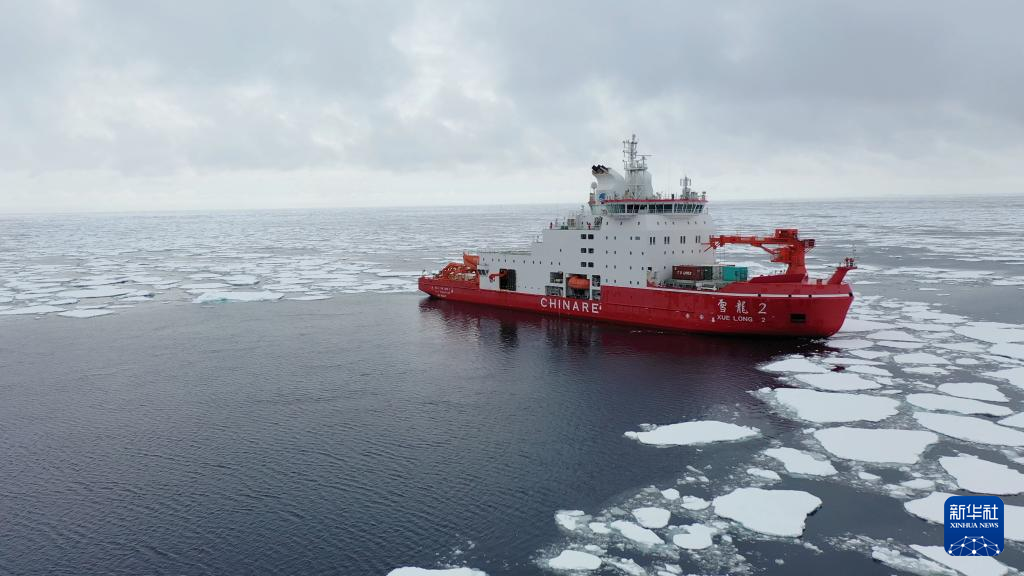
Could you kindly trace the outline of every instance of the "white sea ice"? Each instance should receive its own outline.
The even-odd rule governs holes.
[[[57,313],[58,316],[83,319],[106,315],[115,313],[111,310],[105,309],[76,309]]]
[[[904,506],[908,513],[932,523],[943,524],[945,520],[944,507],[946,499],[956,494],[941,492],[934,492],[926,497],[905,502]],[[1019,506],[1004,504],[1004,534],[1006,539],[1017,541],[1024,541],[1024,506]]]
[[[556,523],[567,531],[574,531],[578,526],[577,520],[584,516],[584,512],[579,510],[558,510],[555,515],[555,519]]]
[[[948,473],[954,477],[961,488],[975,493],[997,495],[1012,495],[1024,492],[1024,475],[1017,471],[1004,465],[974,457],[961,455],[956,457],[943,457],[939,459],[939,463]]]
[[[919,338],[907,332],[900,330],[884,330],[879,332],[873,333],[866,337],[877,340],[901,341],[908,342],[920,342]]]
[[[402,567],[391,570],[386,576],[487,576],[485,572],[478,570],[466,568],[427,569],[415,567]]]
[[[676,500],[680,498],[680,494],[678,490],[674,488],[662,490],[661,491],[662,496],[667,500],[672,501]]]
[[[215,291],[213,292],[204,292],[192,301],[196,303],[229,302],[230,301],[241,302],[266,301],[282,299],[283,294],[281,293],[266,291]]]
[[[829,372],[821,374],[796,374],[794,377],[798,380],[818,389],[833,391],[844,391],[863,390],[881,388],[879,384],[873,381],[865,379],[856,374],[841,372]]]
[[[562,551],[557,557],[548,560],[548,566],[553,569],[558,570],[585,571],[590,571],[598,569],[602,563],[601,557],[585,552],[567,549]]]
[[[626,538],[644,546],[664,544],[664,541],[655,533],[632,522],[621,520],[616,520],[610,524],[610,527],[616,530]]]
[[[999,402],[1008,402],[1007,398],[994,384],[975,382],[964,382],[962,383],[950,383],[942,384],[937,388],[941,392],[963,398],[968,398],[986,401]]]
[[[892,373],[886,369],[875,366],[867,365],[853,365],[846,368],[847,371],[857,373],[876,376],[892,376]]]
[[[899,401],[895,399],[864,394],[855,394],[824,392],[804,389],[783,389],[775,389],[772,394],[777,402],[791,410],[801,419],[818,423],[849,422],[861,420],[877,422],[897,414]]]
[[[857,473],[859,478],[866,481],[875,482],[882,478],[878,475],[867,472],[861,471]]]
[[[884,357],[890,355],[890,352],[884,351],[859,349],[861,350],[851,350],[850,354],[857,356],[861,358],[872,360]]]
[[[627,431],[624,435],[628,438],[633,439],[645,444],[664,446],[695,445],[724,441],[730,441],[741,440],[757,436],[761,432],[756,428],[743,426],[717,421],[694,421],[658,426],[645,431]]]
[[[332,297],[328,295],[302,295],[304,296],[290,297],[286,298],[287,300],[300,301],[314,301],[330,299]]]
[[[777,472],[771,470],[753,467],[747,469],[747,473],[750,475],[761,478],[776,481],[782,479]]]
[[[931,432],[916,430],[886,429],[871,429],[844,427],[816,430],[813,434],[826,450],[839,458],[882,463],[902,463],[909,464],[916,463],[926,448],[930,445],[938,441],[938,436]]]
[[[1024,345],[1020,344],[1004,343],[1002,344],[997,344],[990,347],[989,352],[992,354],[1018,359],[1024,359]]]
[[[596,534],[611,534],[611,529],[605,523],[601,522],[590,522],[588,525],[589,529]]]
[[[1003,418],[997,422],[1001,425],[1008,426],[1012,426],[1018,428],[1024,428],[1024,412],[1022,412],[1006,418]]]
[[[926,393],[908,394],[905,399],[914,406],[928,410],[935,410],[953,412],[957,412],[961,414],[978,414],[996,416],[1007,416],[1013,412],[1005,406],[991,404],[971,399],[958,398],[945,395]]]
[[[701,498],[694,496],[687,495],[682,497],[682,507],[686,509],[696,511],[706,509],[710,504],[710,502]]]
[[[847,317],[839,331],[840,333],[849,332],[862,332],[892,328],[891,324],[870,320]]]
[[[935,486],[935,482],[924,478],[916,478],[911,480],[905,481],[900,483],[900,486],[916,490],[932,490]]]
[[[696,523],[689,525],[685,525],[680,527],[684,532],[675,534],[672,539],[674,544],[681,548],[692,550],[705,549],[713,545],[712,536],[718,532],[715,528],[704,524]]]
[[[1004,370],[989,372],[985,372],[983,375],[992,377],[998,379],[1006,380],[1011,384],[1020,388],[1024,388],[1024,367],[1017,367]]]
[[[74,290],[68,290],[57,293],[58,297],[82,299],[87,298],[106,298],[127,295],[135,292],[135,288],[125,287],[101,286],[100,287]]]
[[[1024,432],[998,425],[989,421],[974,417],[924,412],[915,412],[914,417],[921,425],[942,434],[963,440],[987,444],[1010,446],[1024,446]]]
[[[818,363],[813,362],[805,358],[790,358],[774,362],[761,367],[763,371],[780,372],[822,373],[828,371],[825,367]]]
[[[644,507],[632,510],[632,514],[640,525],[646,528],[655,528],[653,529],[663,528],[668,525],[671,514],[669,510],[657,507]]]
[[[245,286],[257,284],[259,280],[255,275],[232,275],[230,276],[225,276],[221,278],[222,281],[234,286]]]
[[[882,546],[872,546],[871,558],[889,567],[900,571],[919,576],[955,576],[959,573],[944,566],[923,558],[905,556],[896,550]]]
[[[798,537],[803,533],[806,517],[821,506],[822,502],[819,498],[807,492],[790,490],[769,490],[747,487],[737,489],[728,494],[714,498],[713,504],[715,514],[738,522],[750,530],[769,535]]]
[[[954,331],[964,336],[975,339],[995,344],[1014,342],[1024,342],[1024,328],[1006,324],[986,323],[977,322],[955,328]]]
[[[208,283],[194,283],[181,285],[180,288],[189,291],[195,291],[214,290],[231,287],[228,284],[220,282],[212,282]]]
[[[851,339],[832,339],[828,340],[828,346],[849,350],[854,350],[862,348],[869,348],[875,344],[871,341],[863,339],[849,338]]]
[[[25,307],[8,309],[0,311],[0,315],[18,315],[41,314],[45,314],[64,311],[64,308],[48,305],[35,305]]]
[[[915,364],[940,365],[949,364],[949,362],[944,358],[928,353],[908,353],[906,354],[897,354],[894,358],[895,361],[900,364]]]
[[[837,471],[829,460],[819,460],[809,453],[787,447],[773,448],[765,450],[764,454],[781,462],[789,473],[819,476],[829,476],[837,473]]]
[[[954,569],[966,576],[1004,576],[1008,570],[1006,566],[991,557],[976,557],[954,556],[949,555],[942,546],[933,546],[911,545],[912,549],[929,559]]]

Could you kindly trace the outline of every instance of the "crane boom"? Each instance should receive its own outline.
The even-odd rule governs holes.
[[[708,249],[714,249],[730,244],[740,244],[758,247],[771,254],[771,262],[787,264],[786,275],[798,275],[803,278],[807,277],[806,260],[806,252],[813,248],[815,244],[814,239],[799,239],[798,229],[776,229],[773,236],[761,236],[717,235],[709,237],[708,244]]]

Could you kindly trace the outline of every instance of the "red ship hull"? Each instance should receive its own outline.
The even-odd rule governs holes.
[[[436,298],[531,311],[547,314],[574,317],[674,331],[702,333],[797,337],[828,337],[839,330],[853,301],[853,295],[849,284],[783,283],[735,282],[718,291],[681,290],[664,288],[631,288],[611,286],[601,287],[601,301],[592,301],[497,290],[480,289],[475,282],[423,276],[419,280],[419,289]]]

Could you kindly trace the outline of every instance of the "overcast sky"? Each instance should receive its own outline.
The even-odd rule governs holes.
[[[714,199],[817,197],[944,193],[1024,193],[1024,2],[803,2],[653,2],[537,1],[398,2],[122,1],[0,1],[0,211],[131,210],[583,201],[589,189],[591,163],[621,167],[621,140],[635,132],[650,160],[656,188],[671,190],[685,171]]]

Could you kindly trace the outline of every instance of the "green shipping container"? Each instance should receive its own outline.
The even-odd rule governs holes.
[[[746,267],[730,266],[722,266],[722,280],[729,282],[742,281],[746,281],[748,278],[748,270]]]

